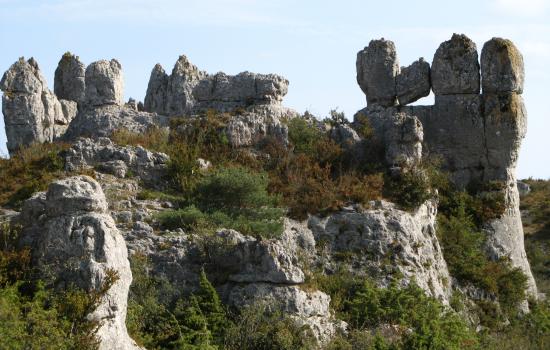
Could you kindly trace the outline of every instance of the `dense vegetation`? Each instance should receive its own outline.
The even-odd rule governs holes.
[[[531,314],[518,314],[518,307],[524,299],[525,276],[506,261],[491,261],[483,252],[484,236],[482,224],[501,215],[504,207],[502,184],[497,182],[458,191],[453,187],[434,161],[428,161],[397,177],[387,173],[382,165],[383,155],[380,144],[366,122],[359,132],[366,141],[352,150],[336,143],[310,118],[288,120],[289,146],[268,137],[255,150],[233,149],[222,131],[230,115],[209,112],[199,118],[174,119],[170,131],[154,129],[144,134],[134,134],[121,130],[112,137],[118,144],[142,146],[167,153],[170,159],[166,191],[160,192],[146,188],[139,194],[141,198],[169,199],[177,207],[161,212],[155,219],[163,229],[181,228],[207,237],[220,227],[232,228],[262,238],[278,237],[284,214],[300,220],[310,214],[323,215],[352,202],[368,206],[370,200],[388,198],[410,211],[426,200],[435,197],[439,200],[438,235],[450,272],[461,284],[482,289],[495,298],[472,304],[458,293],[453,297],[452,310],[426,295],[414,284],[401,289],[394,284],[387,288],[378,288],[371,280],[351,275],[345,268],[330,275],[314,270],[308,284],[331,295],[331,305],[339,318],[350,323],[349,334],[339,336],[326,346],[330,349],[545,349],[550,348],[550,313],[548,303],[530,301]],[[223,305],[211,281],[216,282],[207,265],[196,282],[197,290],[193,295],[182,295],[167,281],[151,275],[146,257],[136,253],[131,260],[134,279],[129,298],[127,325],[133,339],[150,349],[313,349],[314,342],[310,331],[269,305],[255,305],[243,310],[230,310]],[[17,230],[4,225],[1,229],[0,266],[0,349],[92,349],[97,345],[93,333],[97,326],[84,318],[96,304],[102,290],[86,293],[75,288],[56,292],[39,280],[30,265],[29,251],[16,251]],[[22,202],[36,191],[44,189],[51,180],[66,175],[60,153],[66,145],[32,145],[10,159],[0,159],[0,207],[20,208]],[[529,212],[526,222],[526,249],[541,291],[550,292],[549,258],[550,240],[550,182],[528,180],[534,191],[522,200],[522,209]],[[479,319],[482,330],[476,333],[463,315],[468,312]],[[198,157],[210,161],[213,166],[204,170],[197,162]],[[342,116],[333,112],[333,118],[325,122],[335,125],[342,122]]]

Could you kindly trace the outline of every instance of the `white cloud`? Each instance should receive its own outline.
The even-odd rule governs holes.
[[[549,0],[493,0],[492,6],[494,10],[503,14],[515,16],[519,15],[532,17],[541,16],[545,14],[550,7]]]

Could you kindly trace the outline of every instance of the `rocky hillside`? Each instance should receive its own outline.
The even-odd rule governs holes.
[[[168,75],[160,65],[153,67],[144,102],[123,101],[122,65],[114,59],[85,64],[68,52],[59,61],[52,93],[34,59],[16,61],[2,77],[3,109],[10,159],[0,159],[0,349],[513,349],[547,349],[550,345],[550,312],[543,292],[547,290],[546,183],[531,180],[518,183],[514,174],[520,145],[526,131],[526,112],[522,99],[524,70],[522,56],[511,41],[494,37],[483,46],[480,60],[475,44],[464,35],[454,35],[437,49],[431,64],[421,58],[406,68],[399,65],[394,43],[376,39],[357,54],[357,81],[368,103],[350,122],[336,110],[325,120],[293,111],[282,104],[289,82],[276,74],[207,74],[181,55]],[[408,105],[433,91],[436,104],[429,106]]]

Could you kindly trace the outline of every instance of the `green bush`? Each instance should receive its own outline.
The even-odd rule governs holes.
[[[217,170],[206,175],[198,182],[192,196],[194,204],[182,209],[162,212],[156,217],[165,228],[173,229],[179,227],[190,230],[200,227],[208,227],[212,229],[221,228],[229,228],[237,230],[244,234],[251,234],[266,238],[276,237],[282,233],[282,220],[283,210],[276,207],[278,199],[267,192],[268,180],[266,174],[256,173],[241,167],[230,167]]]

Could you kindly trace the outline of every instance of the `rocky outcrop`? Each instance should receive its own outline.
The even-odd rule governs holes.
[[[114,131],[122,129],[135,133],[145,133],[148,129],[166,127],[170,124],[168,118],[154,113],[141,112],[131,108],[115,105],[105,105],[92,108],[84,108],[80,110],[78,114],[71,123],[63,136],[63,140],[72,141],[80,137],[110,137]]]
[[[401,67],[401,72],[396,78],[396,91],[398,100],[400,105],[405,105],[414,102],[423,97],[428,96],[431,90],[430,71],[430,64],[421,58],[407,67]]]
[[[396,78],[400,71],[396,50],[393,42],[382,39],[380,40],[372,40],[367,47],[358,52],[356,61],[357,77],[357,81],[362,90],[367,95],[367,103],[372,104],[377,104],[384,107],[394,106],[396,103]]]
[[[53,141],[63,135],[69,123],[75,116],[77,112],[76,102],[65,100],[60,100],[48,89],[46,81],[41,72],[36,61],[32,58],[26,61],[21,57],[3,76],[0,82],[0,88],[4,93],[2,99],[2,110],[6,131],[8,151],[12,154],[20,147],[36,142],[40,143]]]
[[[127,297],[132,278],[125,242],[111,217],[107,212],[107,203],[100,185],[90,177],[78,176],[53,182],[46,193],[39,193],[25,202],[20,218],[23,227],[21,244],[30,246],[34,265],[42,274],[44,279],[52,281],[59,289],[74,285],[89,291],[100,289],[109,274],[116,273],[117,279],[107,291],[96,308],[89,316],[90,320],[99,321],[99,328],[96,335],[100,342],[100,349],[115,350],[140,349],[129,336],[125,324],[127,305]]]
[[[116,145],[108,138],[103,137],[96,140],[85,138],[79,139],[74,143],[70,149],[64,152],[65,162],[65,168],[68,172],[97,167],[100,171],[108,173],[120,178],[124,178],[130,174],[137,177],[146,184],[150,186],[158,187],[162,187],[162,181],[166,174],[166,169],[169,158],[166,154],[158,152],[151,152],[140,146],[135,147],[129,146],[124,147]]]
[[[115,105],[124,105],[124,86],[122,74],[122,66],[117,60],[113,59],[110,61],[102,60],[92,63],[86,68],[85,77],[85,82],[86,86],[85,93],[85,104],[92,106]]]
[[[229,111],[239,108],[243,108],[255,105],[279,105],[288,88],[288,81],[282,77],[272,74],[267,75],[245,72],[232,76],[220,72],[214,75],[201,71],[187,59],[184,55],[180,56],[173,69],[171,75],[167,75],[162,67],[158,63],[152,70],[145,99],[144,107],[146,111],[172,116],[181,116],[193,114],[210,109],[221,111]]]
[[[435,202],[427,202],[411,213],[398,209],[391,203],[381,201],[372,203],[372,209],[364,209],[358,206],[347,208],[323,218],[319,217],[311,217],[307,223],[313,234],[316,242],[323,242],[323,247],[317,258],[320,265],[330,273],[336,273],[338,267],[336,263],[338,254],[347,254],[349,268],[357,275],[367,275],[375,280],[380,286],[387,286],[393,281],[398,281],[402,285],[407,285],[413,281],[427,293],[447,304],[451,294],[450,276],[435,232],[437,207]]]
[[[76,102],[80,104],[84,102],[85,94],[85,74],[86,68],[84,64],[80,62],[79,57],[68,52],[64,54],[59,62],[55,72],[54,81],[54,92],[58,98]]]
[[[487,224],[487,250],[493,258],[509,257],[513,265],[521,268],[528,278],[528,292],[536,298],[536,286],[525,254],[515,171],[520,146],[526,132],[526,112],[521,96],[523,80],[523,61],[519,52],[509,40],[494,38],[484,45],[480,67],[475,44],[467,36],[454,34],[450,40],[441,44],[435,54],[431,69],[431,81],[436,103],[432,106],[383,106],[379,104],[370,104],[358,113],[368,119],[379,138],[384,141],[388,164],[395,158],[392,154],[414,155],[411,159],[418,159],[419,154],[442,157],[444,169],[449,171],[453,182],[461,189],[471,184],[498,181],[504,184],[506,210],[501,217]],[[410,120],[406,127],[396,127],[395,121]],[[483,93],[480,94],[480,76],[483,77]],[[375,76],[368,76],[364,78],[376,82]],[[378,89],[386,85],[380,81]],[[357,124],[363,118],[356,118]],[[379,60],[373,59],[373,65]],[[419,137],[421,130],[423,137]]]
[[[435,53],[432,64],[431,73],[432,88],[435,95],[470,94],[478,94],[480,90],[480,74],[477,49],[475,43],[470,39],[464,35],[453,34],[451,39],[441,44]]]

